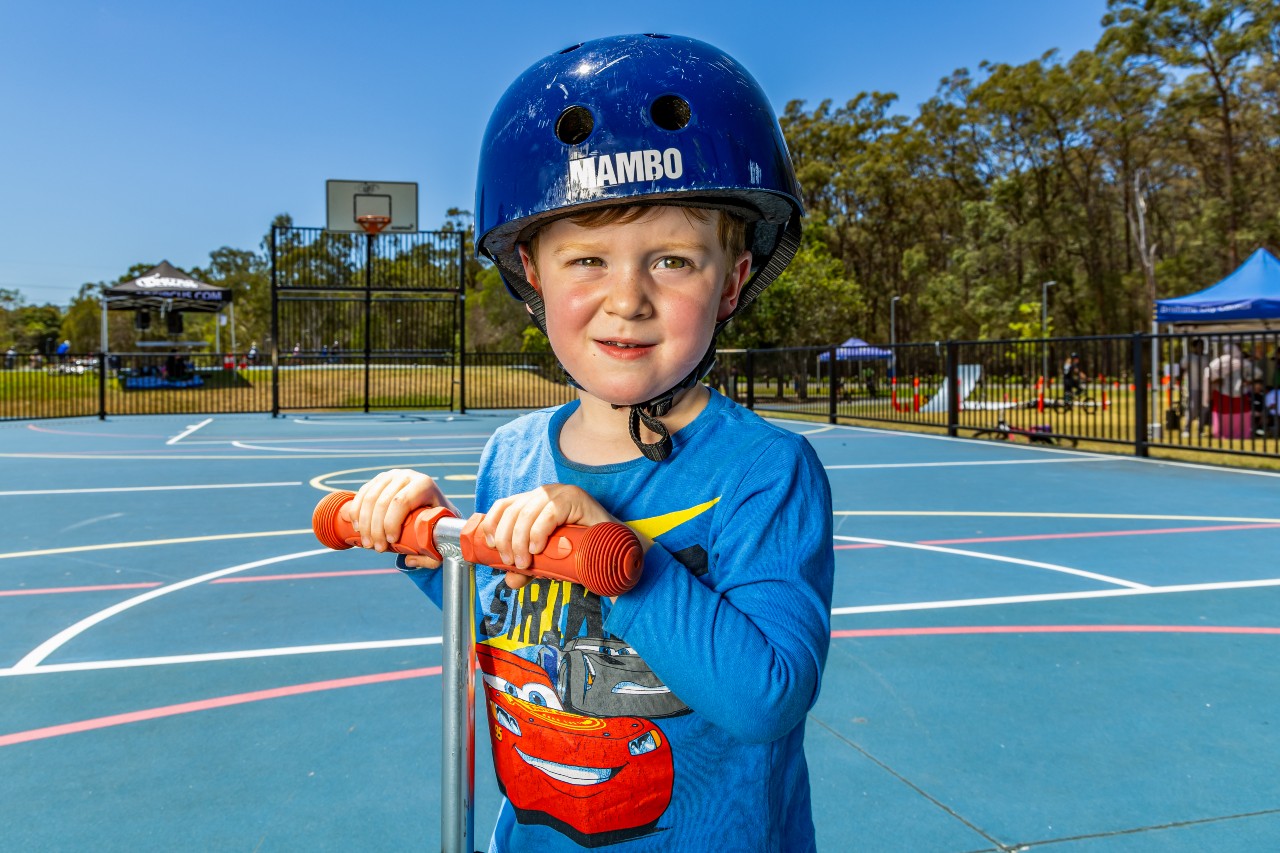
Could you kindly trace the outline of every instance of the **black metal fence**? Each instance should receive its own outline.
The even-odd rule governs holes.
[[[942,342],[842,350],[838,347],[724,352],[709,381],[752,409],[823,418],[833,423],[850,420],[928,428],[956,436],[1092,447],[1124,446],[1145,457],[1153,447],[1256,456],[1280,456],[1280,417],[1276,416],[1280,386],[1280,331],[1062,338],[1041,340]]]
[[[1280,332],[1216,333],[999,341],[955,341],[852,349],[825,347],[724,352],[707,382],[752,409],[820,419],[929,430],[954,436],[1021,441],[1148,454],[1155,448],[1262,457],[1280,456]],[[363,353],[321,348],[279,354],[276,364],[240,353],[187,355],[144,353],[70,354],[62,358],[7,360],[0,372],[0,420],[135,414],[263,412],[345,408],[534,409],[564,403],[576,395],[550,353],[462,353],[456,350]]]
[[[370,234],[337,233],[318,228],[276,227],[271,232],[272,334],[273,395],[271,410],[310,408],[454,407],[456,400],[453,352],[466,350],[463,335],[465,235],[459,231]]]

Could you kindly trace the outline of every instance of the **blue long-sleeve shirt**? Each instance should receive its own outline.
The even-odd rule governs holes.
[[[568,460],[558,449],[560,430],[577,404],[530,414],[496,431],[481,458],[476,509],[486,511],[497,499],[555,482],[580,486],[615,516],[651,539],[640,583],[611,604],[572,584],[539,579],[518,592],[507,588],[499,572],[476,568],[477,654],[484,672],[488,728],[504,801],[490,851],[609,849],[810,851],[814,838],[803,744],[805,714],[817,698],[828,645],[833,564],[830,492],[824,471],[804,437],[772,426],[714,391],[703,413],[674,435],[674,452],[661,464],[643,458],[609,466],[583,466]],[[417,572],[412,575],[438,602],[439,572]]]

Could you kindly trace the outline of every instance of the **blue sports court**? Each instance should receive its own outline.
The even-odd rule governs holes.
[[[832,643],[821,698],[808,717],[807,742],[820,848],[825,851],[1214,851],[1270,849],[1280,835],[1280,567],[1280,494],[1275,474],[1070,452],[1055,448],[779,420],[779,426],[805,434],[826,466],[834,493],[836,573]],[[6,520],[0,564],[0,797],[5,850],[404,851],[439,846],[440,614],[382,554],[322,549],[310,531],[311,510],[329,489],[351,489],[386,467],[412,467],[432,473],[463,512],[471,511],[476,464],[485,439],[512,413],[185,416],[0,423],[0,505]],[[477,747],[476,843],[485,844],[498,801],[484,736]]]

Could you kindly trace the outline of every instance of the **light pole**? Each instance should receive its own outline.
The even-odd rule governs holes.
[[[1042,312],[1042,376],[1047,383],[1049,375],[1048,370],[1047,340],[1048,336],[1047,319],[1047,297],[1048,289],[1056,284],[1056,281],[1047,281],[1042,284],[1042,299],[1041,304]]]
[[[893,296],[891,302],[890,342],[892,348],[896,343],[896,305],[902,296]]]
[[[902,298],[899,296],[893,296],[891,300],[891,312],[890,335],[891,352],[890,363],[891,378],[896,378],[896,304]]]

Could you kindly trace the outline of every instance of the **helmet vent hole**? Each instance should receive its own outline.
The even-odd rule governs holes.
[[[576,145],[586,140],[590,135],[594,127],[594,120],[590,111],[584,107],[576,105],[569,107],[562,112],[556,122],[554,130],[556,137],[563,143],[569,145]]]
[[[654,39],[668,39],[671,37],[669,35],[656,33],[646,33],[646,37]]]
[[[582,46],[582,43],[579,43],[566,48],[558,52],[560,56],[561,55],[567,54],[572,52],[578,49]]]
[[[652,119],[657,126],[669,131],[679,131],[688,125],[691,118],[691,108],[687,101],[676,95],[665,95],[655,100],[650,108],[650,114]]]

